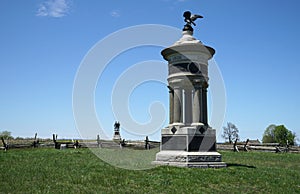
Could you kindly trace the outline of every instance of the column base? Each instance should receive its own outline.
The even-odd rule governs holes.
[[[206,124],[202,123],[192,123],[191,126],[204,126]]]
[[[170,126],[168,127],[179,126],[184,126],[186,124],[182,123],[173,123],[168,125]]]

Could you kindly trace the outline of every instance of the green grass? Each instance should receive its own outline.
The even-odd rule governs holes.
[[[10,150],[8,152],[0,151],[0,193],[300,193],[300,154],[281,154],[257,152],[240,153],[228,152],[221,152],[223,156],[223,161],[230,165],[228,168],[218,169],[190,169],[165,166],[144,170],[128,170],[114,167],[102,161],[88,149],[69,149],[65,150],[45,149],[41,149]],[[152,157],[156,153],[144,151],[143,153]],[[131,153],[125,154],[130,156]]]

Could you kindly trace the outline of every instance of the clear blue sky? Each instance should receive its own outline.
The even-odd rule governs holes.
[[[13,136],[32,137],[36,131],[40,137],[51,137],[51,133],[57,133],[59,137],[72,138],[78,137],[72,109],[72,93],[75,76],[82,60],[89,50],[100,40],[112,33],[123,28],[141,24],[161,24],[180,28],[184,25],[182,14],[186,9],[203,15],[204,19],[198,21],[194,36],[207,45],[214,47],[216,51],[215,59],[223,76],[227,97],[224,124],[229,121],[235,124],[239,128],[241,139],[261,139],[264,130],[270,124],[283,124],[300,136],[300,126],[298,122],[300,114],[300,67],[299,63],[300,27],[300,2],[296,0],[281,1],[277,0],[254,0],[250,1],[232,0],[223,1],[219,0],[153,0],[149,1],[117,0],[104,1],[92,0],[87,1],[73,0],[30,0],[26,1],[2,0],[0,4],[1,23],[0,42],[0,131],[6,130],[11,131]],[[113,60],[110,66],[99,80],[98,84],[105,83],[107,88],[113,87],[115,78],[134,63],[145,60],[163,60],[160,54],[161,48],[149,47],[134,50]],[[133,94],[130,103],[132,115],[142,122],[147,121],[149,103],[151,99],[139,97],[143,94],[147,94],[146,89],[153,89],[157,91],[151,98],[161,101],[168,111],[168,95],[164,84],[149,83],[140,88],[140,93]],[[98,116],[108,134],[112,136],[112,131],[114,119],[110,105],[109,93],[99,88],[95,91],[96,99],[95,103]],[[123,138],[128,139],[144,139],[123,133]],[[150,137],[158,141],[160,131]],[[219,136],[217,141],[223,141]]]

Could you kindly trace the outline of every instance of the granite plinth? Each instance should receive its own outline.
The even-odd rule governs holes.
[[[113,138],[114,141],[120,141],[121,140],[121,136],[119,135],[114,135]]]
[[[156,165],[166,165],[182,167],[197,168],[222,168],[227,166],[226,163],[222,162],[222,155],[217,152],[196,152],[176,151],[160,151],[156,156],[156,161],[151,162]]]

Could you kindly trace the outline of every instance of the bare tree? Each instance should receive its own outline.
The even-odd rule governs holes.
[[[239,140],[239,134],[238,136],[239,131],[237,127],[233,124],[229,122],[227,122],[227,126],[224,126],[223,129],[223,133],[222,137],[225,138],[226,141],[227,139],[230,144],[234,141],[237,140]]]

